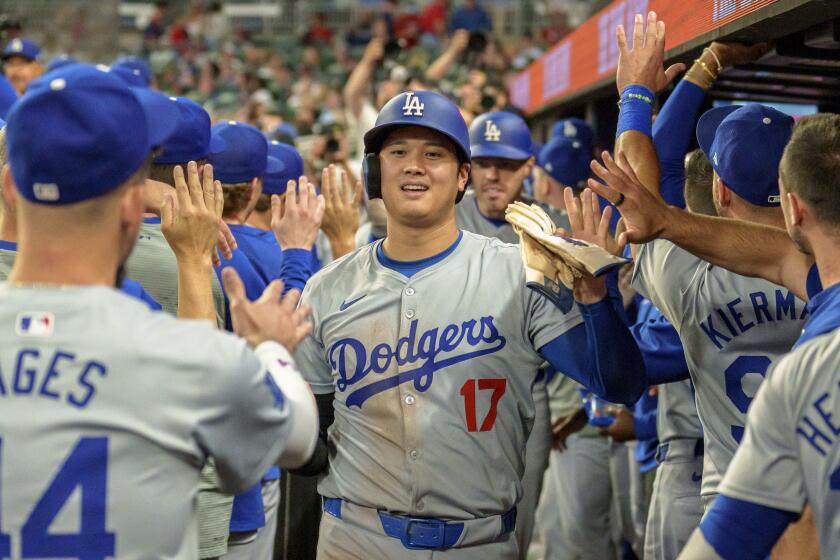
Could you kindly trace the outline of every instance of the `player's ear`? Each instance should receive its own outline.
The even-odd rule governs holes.
[[[458,190],[463,191],[465,190],[470,177],[471,168],[471,164],[465,162],[460,165],[458,176]]]
[[[730,205],[731,198],[731,192],[729,189],[716,172],[713,177],[713,195],[719,208],[724,208]]]

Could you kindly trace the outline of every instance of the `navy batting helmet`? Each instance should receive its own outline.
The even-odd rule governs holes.
[[[480,157],[497,158],[515,160],[526,160],[532,157],[531,149],[532,145],[530,130],[522,118],[512,113],[499,111],[483,114],[474,120],[469,129],[470,149],[474,158]]]
[[[364,135],[365,157],[363,163],[363,174],[369,199],[381,198],[381,179],[378,154],[386,137],[395,129],[406,126],[420,126],[436,131],[446,136],[455,144],[459,161],[469,163],[471,159],[468,128],[457,106],[443,95],[430,91],[403,92],[386,103],[378,114],[375,126]],[[461,191],[456,198],[456,202],[461,200],[465,192]]]

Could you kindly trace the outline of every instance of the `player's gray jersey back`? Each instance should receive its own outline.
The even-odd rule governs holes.
[[[820,537],[821,558],[836,558],[840,547],[840,429],[840,332],[836,329],[805,343],[780,360],[772,369],[757,395],[749,413],[745,437],[720,486],[721,493],[731,497],[783,510],[801,512],[806,502],[811,505]]]
[[[291,425],[287,410],[266,383],[265,369],[242,340],[218,331],[205,322],[176,320],[163,313],[152,313],[145,304],[107,287],[15,287],[0,283],[0,527],[0,557],[198,558],[198,543],[195,505],[200,467],[211,454],[229,491],[239,492],[258,481],[282,449]],[[76,543],[49,536],[58,534],[76,535]]]
[[[139,282],[148,293],[162,306],[163,310],[172,315],[177,317],[178,303],[178,270],[176,257],[164,237],[158,220],[146,218],[142,224],[137,243],[125,264],[127,276]],[[213,295],[218,325],[225,325],[226,314],[225,301],[221,286],[215,274],[211,270]]]
[[[633,286],[651,300],[679,333],[694,387],[698,413],[704,430],[705,447],[702,496],[713,496],[743,434],[747,410],[770,365],[789,350],[801,333],[806,305],[786,289],[763,280],[738,275],[711,265],[667,241],[658,240],[642,246],[638,252]]]
[[[507,243],[518,244],[520,239],[510,224],[505,221],[492,220],[485,217],[479,211],[474,191],[468,190],[464,197],[456,206],[456,221],[459,228],[488,237],[495,237]],[[555,225],[568,230],[570,225],[566,214],[548,205],[530,200],[524,200],[527,204],[535,203],[544,209],[552,219]]]
[[[314,275],[303,292],[302,302],[311,305],[314,333],[298,347],[295,360],[317,394],[335,393],[335,421],[330,430],[330,469],[319,485],[320,494],[391,512],[451,519],[467,519],[504,513],[520,499],[525,443],[534,418],[532,387],[542,358],[536,350],[582,322],[571,297],[564,312],[525,286],[524,271],[518,247],[463,231],[461,241],[447,257],[408,278],[382,264],[376,252],[382,241],[362,247]]]

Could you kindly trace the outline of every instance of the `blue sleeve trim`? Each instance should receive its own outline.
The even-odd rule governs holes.
[[[611,301],[606,298],[595,304],[579,306],[585,323],[561,335],[539,349],[540,354],[554,367],[608,401],[632,406],[639,398],[647,386],[642,357],[628,329],[616,312]]]
[[[719,494],[711,509],[707,512],[699,526],[706,540],[723,560],[765,560],[789,524],[799,519],[798,513],[769,507]]]

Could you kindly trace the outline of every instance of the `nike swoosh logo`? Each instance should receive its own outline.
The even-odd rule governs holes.
[[[692,475],[692,481],[695,482],[700,482],[702,478],[702,475],[699,475],[695,472],[693,472]]]
[[[339,307],[339,311],[343,311],[350,307],[350,306],[364,298],[368,294],[364,294],[355,299],[350,301],[343,301]]]

